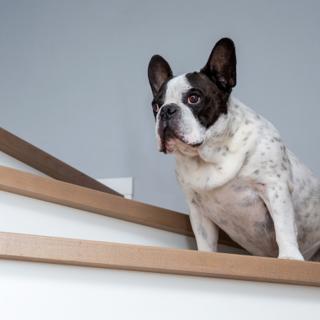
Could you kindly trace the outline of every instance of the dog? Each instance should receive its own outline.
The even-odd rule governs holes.
[[[176,159],[176,175],[187,200],[192,228],[196,239],[198,250],[213,252],[217,251],[219,228],[223,230],[236,242],[253,255],[288,259],[320,261],[320,182],[307,167],[303,165],[284,144],[277,130],[271,123],[231,95],[232,88],[236,85],[236,54],[234,42],[228,38],[223,38],[216,43],[205,66],[199,71],[174,76],[168,62],[159,55],[154,55],[149,62],[148,76],[153,96],[152,107],[156,122],[156,135],[160,152],[174,155]]]

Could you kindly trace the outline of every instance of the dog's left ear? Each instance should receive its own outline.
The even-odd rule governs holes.
[[[225,90],[230,91],[236,84],[236,57],[235,48],[234,44],[232,40],[228,38],[222,38],[217,42],[212,51],[210,55],[207,64],[200,71],[205,74],[212,80],[217,83],[218,86]]]

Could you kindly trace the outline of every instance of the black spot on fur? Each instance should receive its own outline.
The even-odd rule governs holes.
[[[214,124],[221,114],[227,114],[227,103],[230,93],[222,90],[212,81],[204,74],[200,72],[194,72],[192,73],[188,73],[186,77],[192,88],[183,94],[182,102],[190,108],[193,114],[205,128],[207,128]],[[188,105],[188,96],[193,94],[197,94],[200,98],[200,102],[196,105]]]

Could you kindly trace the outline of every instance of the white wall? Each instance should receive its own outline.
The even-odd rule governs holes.
[[[151,245],[164,247],[187,248],[195,248],[194,240],[188,237],[156,229],[95,214],[51,203],[0,191],[0,230],[4,231],[53,236],[105,241]]]

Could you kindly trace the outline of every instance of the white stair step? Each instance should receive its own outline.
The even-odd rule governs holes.
[[[266,320],[282,318],[291,320],[316,317],[320,312],[320,289],[315,287],[265,283],[252,281],[242,281],[231,279],[222,279],[130,271],[124,271],[8,260],[0,260],[0,302],[1,318],[8,320],[27,319],[41,320],[72,319],[169,319],[200,320],[215,319],[257,319]],[[154,246],[166,248],[195,249],[195,240],[189,237],[72,208],[7,192],[0,191],[0,231],[60,237]],[[0,164],[32,173],[43,174],[0,152]],[[205,271],[205,260],[198,261],[197,269]],[[236,273],[242,274],[236,264],[227,266]],[[5,246],[10,244],[0,242],[0,246]],[[130,187],[130,181],[126,180],[126,185]],[[275,265],[272,272],[278,272]]]

